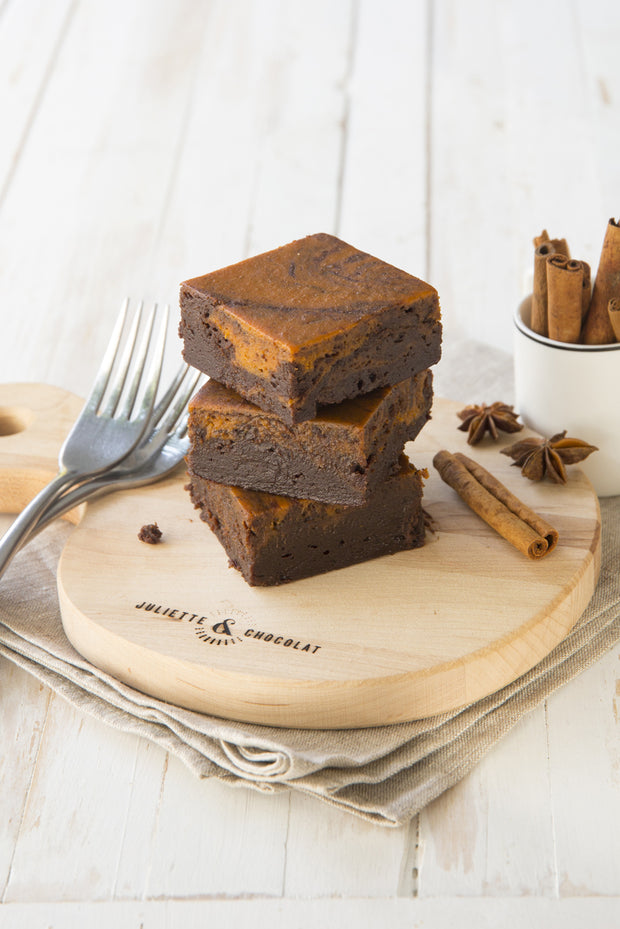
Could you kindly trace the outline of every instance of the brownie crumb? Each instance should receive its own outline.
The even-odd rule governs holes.
[[[162,532],[156,523],[143,525],[138,534],[140,541],[150,544],[156,544],[160,542],[162,538]]]

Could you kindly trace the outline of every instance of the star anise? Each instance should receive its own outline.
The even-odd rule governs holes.
[[[473,445],[481,441],[487,431],[495,441],[498,437],[499,430],[510,433],[516,432],[522,429],[523,425],[517,421],[518,414],[514,412],[513,407],[501,402],[496,402],[488,406],[484,404],[467,406],[457,414],[462,421],[458,428],[462,431],[468,431],[468,444]]]
[[[542,480],[545,475],[557,483],[566,483],[567,478],[565,466],[582,461],[598,448],[580,439],[566,436],[566,430],[547,439],[530,437],[522,440],[509,447],[502,449],[502,453],[514,459],[513,465],[521,467],[523,475],[534,481]]]

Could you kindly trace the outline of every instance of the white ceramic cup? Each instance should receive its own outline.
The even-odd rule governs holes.
[[[620,343],[597,346],[561,343],[539,335],[530,329],[531,295],[521,303],[515,315],[514,365],[515,369],[515,408],[525,425],[546,437],[564,431],[599,448],[579,465],[590,480],[598,496],[620,495]]]

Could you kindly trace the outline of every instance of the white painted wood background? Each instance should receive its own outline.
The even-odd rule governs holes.
[[[44,381],[86,392],[121,300],[127,294],[176,302],[179,281],[313,231],[332,232],[434,283],[442,299],[448,365],[451,345],[462,335],[511,351],[511,312],[520,297],[534,234],[567,235],[575,255],[597,263],[606,220],[620,210],[620,5],[614,0],[39,0],[0,0],[0,375],[4,381]],[[162,927],[407,926],[443,927],[620,925],[620,652],[616,649],[524,720],[468,777],[401,830],[373,827],[310,799],[286,794],[271,798],[195,778],[159,748],[108,728],[78,712],[4,660],[0,666],[0,927]]]

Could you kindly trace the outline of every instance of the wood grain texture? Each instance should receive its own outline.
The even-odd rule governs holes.
[[[46,902],[52,895],[57,899],[109,899],[113,892],[117,868],[117,860],[123,837],[111,809],[116,805],[125,812],[130,798],[137,737],[124,733],[120,739],[112,738],[112,731],[101,721],[91,719],[63,700],[54,699],[54,724],[45,728],[38,753],[38,766],[46,775],[46,790],[31,789],[24,810],[4,898],[7,903],[27,897],[32,901]],[[64,753],[56,750],[56,734],[64,731]],[[72,814],[69,818],[58,814],[67,803],[71,804]],[[69,759],[79,756],[90,759],[86,765],[77,765]],[[116,852],[101,858],[101,845]],[[106,770],[106,778],[97,777],[99,768]],[[73,853],[67,858],[63,850],[69,845]],[[93,834],[99,836],[99,844],[91,842]],[[45,845],[45,854],[39,853],[42,841]],[[48,799],[50,793],[57,800],[53,804]]]
[[[4,788],[0,794],[0,814],[4,826],[0,833],[0,900],[4,900],[13,866],[16,846],[20,834],[46,722],[51,695],[48,689],[42,686],[32,677],[21,672],[2,657],[0,661],[0,704],[3,709],[0,719],[0,745],[4,746],[0,754],[0,777]],[[6,746],[13,746],[13,751],[7,750]]]
[[[68,434],[80,411],[84,401],[62,389],[48,386],[42,390],[41,385],[24,383],[0,386],[0,498],[3,504],[3,512],[18,513],[32,498],[58,471],[58,454],[64,437]],[[21,463],[15,468],[16,459]]]
[[[67,0],[51,4],[41,0],[29,0],[20,4],[6,4],[6,9],[0,7],[0,16],[3,20],[0,30],[0,110],[3,120],[3,130],[0,145],[0,205],[11,185],[13,176],[27,142],[30,130],[36,121],[40,105],[50,76],[53,71],[75,9],[75,2]]]
[[[503,741],[501,752],[491,753],[486,764],[477,767],[468,778],[443,795],[420,814],[420,830],[423,840],[420,886],[425,897],[502,897],[511,892],[508,888],[517,888],[522,896],[554,896],[557,890],[553,859],[553,814],[550,804],[549,763],[547,751],[546,708],[542,705],[522,719]],[[520,770],[518,792],[515,784],[514,771]],[[457,834],[463,838],[459,843],[453,840]],[[442,828],[447,821],[451,829]],[[510,860],[510,870],[504,865]],[[505,802],[508,795],[513,802]]]

